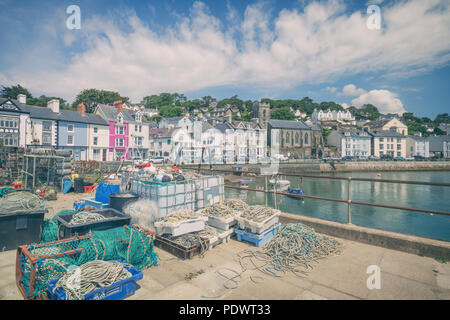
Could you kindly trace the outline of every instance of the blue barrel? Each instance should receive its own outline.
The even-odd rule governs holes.
[[[120,191],[120,185],[114,185],[99,183],[97,187],[95,198],[95,201],[101,202],[102,203],[109,204],[110,200],[110,194],[117,193],[121,192]]]

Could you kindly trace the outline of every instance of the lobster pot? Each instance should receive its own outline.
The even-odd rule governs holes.
[[[196,200],[195,202],[196,206],[196,210],[200,210],[207,206],[218,203],[224,199],[224,181],[223,176],[206,176],[196,180]]]

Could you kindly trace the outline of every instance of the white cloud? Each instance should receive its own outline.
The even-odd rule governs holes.
[[[353,84],[349,84],[345,86],[344,87],[342,91],[343,92],[338,95],[351,96],[358,96],[363,94],[366,93],[366,90],[359,88],[358,88]]]
[[[335,87],[331,87],[329,86],[325,88],[325,90],[331,92],[331,93],[335,93],[337,90],[337,88]]]
[[[63,49],[43,61],[36,61],[36,67],[31,71],[16,65],[0,71],[0,79],[6,79],[5,85],[21,83],[34,92],[61,96],[69,100],[84,88],[99,88],[118,91],[137,101],[145,95],[162,92],[187,92],[210,87],[231,85],[252,87],[259,91],[265,88],[287,89],[300,84],[314,84],[360,73],[381,73],[398,77],[427,71],[450,62],[450,3],[445,0],[420,0],[402,1],[382,8],[384,31],[369,30],[366,26],[366,16],[364,10],[348,14],[344,1],[331,0],[310,3],[301,11],[284,9],[272,21],[268,5],[259,2],[247,6],[241,22],[230,5],[228,18],[240,23],[228,26],[212,15],[202,2],[195,2],[188,15],[180,17],[178,23],[158,35],[132,12],[112,12],[83,21],[81,32],[83,36],[74,40],[70,35],[61,40],[61,48],[79,41],[83,51],[70,57],[68,65],[56,68],[51,63],[64,53]],[[29,61],[42,46],[39,42],[34,49],[10,53],[16,55],[25,55],[16,59]],[[366,96],[355,87],[361,101]],[[372,98],[376,95],[371,91],[365,95]]]
[[[390,91],[382,89],[384,90],[372,90],[361,95],[359,97],[352,100],[352,104],[359,107],[365,104],[372,104],[376,106],[381,113],[396,113],[401,115],[406,111],[403,106],[403,103],[398,98],[396,94]]]
[[[341,106],[345,109],[349,108],[351,106],[349,105],[348,104],[344,102],[345,103],[340,103]]]

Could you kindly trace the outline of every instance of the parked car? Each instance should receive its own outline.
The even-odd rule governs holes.
[[[380,160],[386,161],[390,161],[394,159],[393,158],[392,156],[387,154],[384,154],[380,156]]]
[[[131,159],[131,160],[133,164],[133,165],[137,166],[142,164],[143,162],[144,161],[140,158],[135,158]]]
[[[414,156],[414,160],[417,161],[425,161],[429,159],[430,158],[423,157],[425,156],[418,155],[416,156]]]
[[[358,161],[368,161],[369,158],[366,156],[359,156],[358,159]]]
[[[406,158],[402,157],[398,156],[400,157],[396,157],[392,160],[397,161],[404,161],[405,159]]]
[[[371,161],[379,161],[380,159],[380,157],[374,156],[372,155],[367,158]]]
[[[161,164],[165,162],[165,161],[164,157],[160,157],[162,156],[158,157],[154,157],[150,159],[150,163],[157,164]]]
[[[351,156],[345,156],[341,158],[341,160],[346,161],[351,161],[355,160],[355,157]]]
[[[288,157],[284,155],[280,154],[276,154],[271,158],[274,160],[287,161],[288,159]]]
[[[414,157],[405,157],[404,160],[407,161],[414,161],[415,160]]]

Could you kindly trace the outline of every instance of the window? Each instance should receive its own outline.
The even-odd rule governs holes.
[[[74,130],[74,128],[72,124],[68,124],[67,129],[68,132],[73,132]]]
[[[401,144],[397,144],[397,150],[401,150]]]
[[[43,144],[47,144],[47,145],[51,144],[51,133],[43,133],[42,138],[42,142]]]
[[[401,152],[397,152],[397,156],[400,157],[401,156]]]
[[[43,124],[43,131],[51,131],[52,126],[52,122],[50,121],[43,121],[42,126]]]
[[[72,145],[73,143],[73,136],[72,135],[68,135],[67,138],[67,143],[68,145]]]
[[[142,125],[140,125],[139,128],[139,132],[142,132]]]
[[[117,146],[115,147],[123,147],[124,145],[124,139],[122,138],[117,138],[116,141],[115,145]]]
[[[382,144],[380,144],[379,147],[380,149],[384,149],[384,145]]]
[[[397,143],[401,143],[401,139],[399,138],[397,138]]]
[[[100,149],[93,149],[93,155],[94,159],[99,159],[100,157]]]
[[[305,133],[305,144],[308,144],[308,133]]]
[[[116,135],[124,135],[124,130],[125,132],[124,128],[125,130],[124,126],[116,126],[115,131]]]
[[[98,133],[98,128],[96,127],[94,127],[93,130],[94,133]]]
[[[135,125],[135,131],[138,131],[138,125]]]
[[[94,137],[93,140],[93,145],[98,145],[98,137]]]
[[[380,142],[384,142],[384,138],[380,138],[379,140]]]

